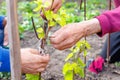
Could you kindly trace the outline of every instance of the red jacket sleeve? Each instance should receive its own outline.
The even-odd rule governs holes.
[[[101,26],[102,32],[97,35],[102,36],[106,34],[106,33],[110,33],[120,31],[120,6],[118,7],[117,8],[110,11],[107,11],[99,16],[95,17],[99,20]]]
[[[116,9],[109,11],[107,11],[99,16],[95,17],[99,20],[101,26],[102,32],[97,34],[100,36],[102,36],[106,34],[106,33],[110,33],[118,31],[120,31],[120,21],[119,23],[120,19],[120,0],[114,0],[114,1],[116,8]]]

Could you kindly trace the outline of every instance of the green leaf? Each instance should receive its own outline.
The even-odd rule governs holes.
[[[73,80],[73,71],[68,71],[65,75],[65,77],[64,75],[65,80]]]
[[[44,32],[43,28],[38,28],[37,31],[39,33],[43,33]]]
[[[78,58],[77,61],[79,65],[83,68],[85,67],[85,65],[83,61],[82,62],[81,58]]]
[[[84,57],[87,56],[87,50],[84,50]]]
[[[33,11],[36,11],[34,12],[40,11],[42,7],[40,6],[36,7]]]
[[[66,21],[63,17],[60,21],[58,21],[59,24],[62,28],[65,24],[66,26]]]
[[[45,36],[43,28],[39,28],[36,30],[38,34],[39,39],[40,38],[44,38]]]
[[[69,71],[73,70],[73,68],[69,62],[65,63],[63,67],[63,71],[62,71],[64,75]]]
[[[73,53],[72,53],[68,54],[68,55],[65,60],[66,61],[67,61],[71,58],[73,57]]]
[[[48,26],[50,27],[54,27],[56,24],[53,20],[51,21],[49,21]]]
[[[54,14],[52,11],[48,10],[49,11],[45,11],[45,15],[48,21],[52,21]]]
[[[39,74],[34,75],[32,74],[26,74],[26,80],[39,80],[39,76],[40,78]]]
[[[33,11],[36,11],[37,12],[38,10],[39,12],[42,7],[42,0],[38,0],[33,2],[38,5],[37,6]]]
[[[80,68],[78,65],[76,68],[75,66],[74,72],[80,76],[80,77],[84,78],[85,74],[84,76],[84,68]]]

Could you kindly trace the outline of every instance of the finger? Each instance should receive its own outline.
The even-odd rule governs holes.
[[[6,46],[8,45],[8,40],[5,38],[4,37],[4,41],[3,45]]]
[[[49,55],[45,55],[43,56],[39,55],[39,62],[42,63],[48,63],[50,60],[50,56]]]
[[[41,72],[45,71],[45,68],[41,68],[37,69],[37,72]]]
[[[58,0],[51,0],[54,1],[52,5],[50,6],[52,6],[51,10],[54,10],[57,6],[58,4],[59,6]]]
[[[67,36],[67,34],[64,29],[61,29],[57,31],[52,35],[50,36],[50,40],[51,44],[58,44],[65,40]]]
[[[29,51],[33,54],[40,54],[38,50],[36,49],[29,48]]]
[[[54,13],[58,13],[57,12],[60,8],[62,4],[60,4],[54,9]]]
[[[72,38],[65,40],[59,44],[55,45],[52,45],[57,49],[62,50],[72,47],[74,45],[76,41]]]

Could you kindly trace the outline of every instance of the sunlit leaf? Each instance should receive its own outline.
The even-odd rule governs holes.
[[[85,65],[82,59],[80,58],[77,59],[78,64],[82,67],[85,67]]]
[[[74,76],[73,71],[69,71],[65,74],[64,79],[67,80],[73,80],[73,74]]]
[[[39,28],[36,30],[38,34],[39,39],[40,38],[44,38],[45,36],[43,28]]]
[[[72,53],[68,54],[68,55],[65,60],[66,61],[68,61],[72,56],[73,58],[73,53]]]
[[[34,74],[36,75],[30,74],[26,74],[26,80],[39,80],[39,76],[40,78],[39,74]]]
[[[48,10],[49,11],[45,11],[45,15],[48,21],[50,21],[48,20],[52,21],[54,15],[52,11]]]
[[[87,52],[88,51],[84,50],[84,57],[87,56]]]
[[[64,67],[63,65],[63,74],[65,75],[68,71],[72,71],[73,69],[73,68],[70,63],[66,62],[68,63],[65,63]]]
[[[48,26],[52,27],[56,25],[56,22],[52,21],[49,21]]]

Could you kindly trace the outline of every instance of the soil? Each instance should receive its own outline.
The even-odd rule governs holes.
[[[62,68],[64,64],[64,60],[65,58],[68,54],[70,52],[69,49],[68,49],[61,51],[55,49],[50,45],[49,44],[47,48],[49,55],[50,53],[51,59],[47,67],[47,69],[43,72],[42,73],[42,78],[45,80],[64,80],[62,72]],[[101,73],[98,74],[98,75],[91,73],[86,69],[86,78],[85,80],[120,80],[119,77],[120,79],[120,72],[119,74],[120,69],[113,64],[111,64],[107,67],[106,63],[104,69]],[[105,40],[106,36],[105,36],[102,38],[101,38],[96,35],[92,35],[88,37],[87,36],[87,40],[90,44],[92,48],[88,51],[87,60],[96,56],[96,54],[100,53],[101,50]],[[25,39],[21,40],[21,47],[25,47],[23,48],[27,47],[36,48],[38,49],[39,43],[34,33],[35,32],[25,32],[24,34],[24,38]],[[84,79],[81,79],[77,77],[76,76],[76,80],[82,80]],[[53,32],[57,29],[53,29],[52,32]],[[114,72],[115,70],[119,72]]]

